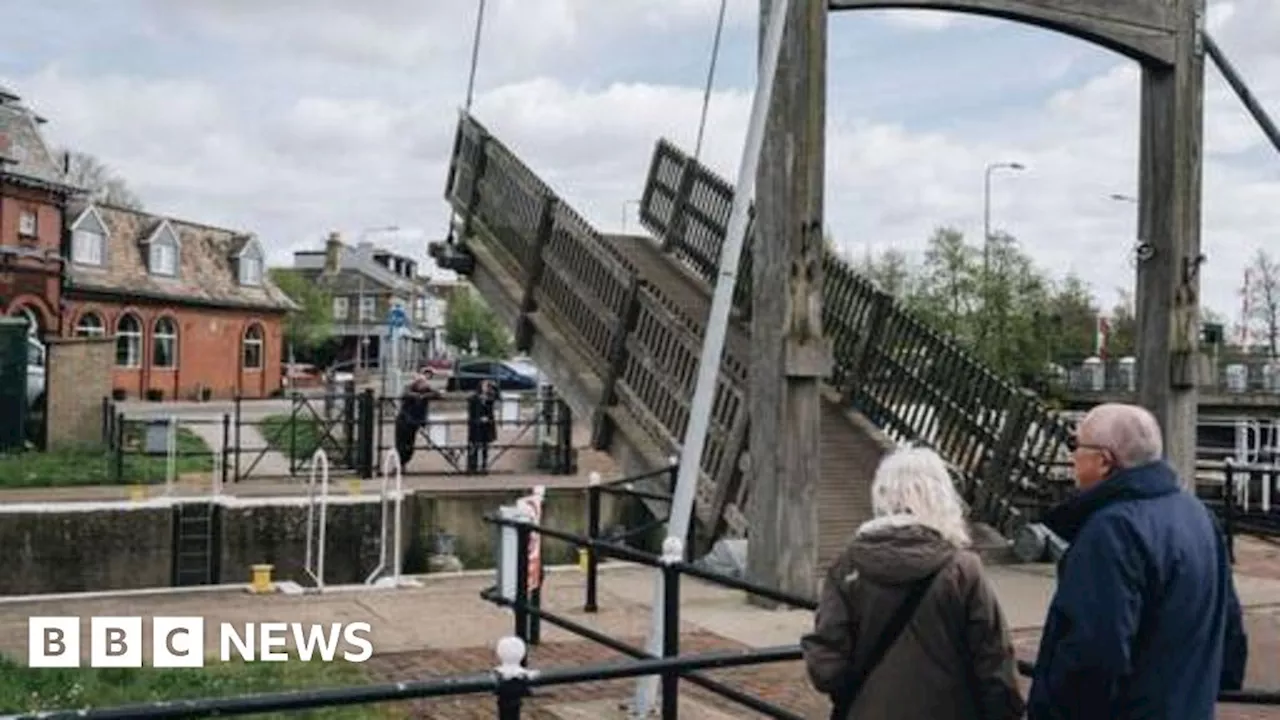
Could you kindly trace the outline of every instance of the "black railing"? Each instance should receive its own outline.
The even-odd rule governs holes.
[[[602,500],[605,495],[636,498],[669,505],[673,498],[677,480],[678,465],[674,464],[669,467],[636,476],[627,477],[600,483],[598,474],[594,474],[587,489],[588,499],[587,537],[593,540],[625,541],[647,533],[666,524],[670,514],[655,517],[652,521],[635,528],[629,528],[617,533],[606,533],[602,527]],[[584,612],[596,612],[599,562],[600,556],[593,545],[580,548],[585,556],[585,570],[586,574]],[[648,491],[636,488],[636,484],[647,484],[663,480],[668,487],[665,493]]]
[[[522,517],[510,518],[490,515],[485,520],[515,533],[514,576],[511,597],[505,596],[500,585],[484,590],[481,595],[484,599],[512,609],[516,638],[535,646],[540,640],[540,623],[545,620],[571,633],[642,661],[655,659],[648,651],[625,643],[541,606],[540,596],[532,593],[527,559],[533,535],[561,541],[595,554],[597,558],[610,557],[659,569],[662,576],[663,598],[662,657],[674,658],[678,655],[680,616],[680,578],[685,575],[792,607],[812,610],[816,608],[815,601],[709,571],[683,560],[684,542],[670,536],[664,543],[664,553],[660,556],[612,542],[537,525]],[[674,663],[661,676],[661,718],[676,718],[679,680],[686,680],[724,698],[773,718],[799,720],[803,716]],[[765,651],[750,651],[742,654],[755,660],[749,664],[801,659],[802,655],[799,645]]]
[[[226,412],[174,412],[177,438],[174,454],[180,473],[200,471],[212,473],[216,467],[221,483],[236,483],[250,479],[285,479],[307,474],[315,451],[323,449],[333,470],[369,480],[379,472],[377,459],[396,446],[392,433],[401,398],[379,396],[370,388],[357,392],[351,384],[343,391],[320,394],[296,392],[282,398],[232,399]],[[576,456],[572,441],[573,414],[567,403],[548,386],[536,392],[508,393],[502,401],[518,404],[515,419],[503,417],[500,407],[495,408],[495,427],[499,436],[484,446],[482,472],[488,472],[508,451],[535,450],[534,469],[551,474],[570,474],[576,471]],[[164,479],[167,442],[148,442],[148,436],[170,422],[169,416],[156,413],[164,406],[153,406],[133,418],[121,411],[117,402],[105,397],[102,407],[102,435],[108,450],[108,475],[116,484],[157,482]],[[439,467],[403,467],[404,475],[471,473],[465,459],[474,450],[467,436],[467,393],[444,393],[429,402],[424,424],[416,428],[412,441],[414,453],[439,455],[445,462]],[[187,439],[193,430],[203,443]],[[208,463],[194,463],[195,458],[208,458]]]

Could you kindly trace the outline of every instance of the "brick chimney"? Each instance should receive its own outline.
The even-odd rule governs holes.
[[[326,241],[324,270],[325,274],[334,275],[338,273],[340,269],[340,257],[343,246],[340,233],[336,231],[330,233]]]

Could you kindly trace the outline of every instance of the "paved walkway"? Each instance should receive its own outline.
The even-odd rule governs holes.
[[[511,615],[478,599],[479,591],[493,582],[489,573],[429,576],[422,589],[333,591],[317,596],[251,596],[240,590],[73,599],[0,600],[0,652],[22,657],[26,647],[26,618],[31,615],[202,615],[208,628],[220,622],[277,621],[294,622],[370,621],[376,655],[365,667],[372,680],[399,680],[488,670],[495,665],[493,648],[497,640],[511,632]],[[766,611],[745,604],[742,595],[687,578],[682,584],[682,650],[686,652],[791,644],[812,626],[812,613],[797,611]],[[598,614],[582,613],[583,577],[576,569],[557,569],[548,575],[543,606],[635,645],[642,645],[648,628],[653,571],[619,563],[602,570]],[[1240,546],[1237,582],[1246,608],[1251,645],[1249,687],[1280,690],[1280,666],[1270,660],[1280,656],[1280,552],[1276,547],[1245,541]],[[1041,622],[1055,583],[1051,566],[1012,566],[987,569],[1011,624],[1020,656],[1033,659]],[[713,677],[766,698],[806,717],[826,717],[827,702],[809,688],[801,662],[710,673]],[[545,689],[529,701],[530,718],[622,718],[618,705],[632,693],[632,681],[615,681]],[[542,645],[532,649],[529,667],[558,667],[617,659],[617,654],[544,623]],[[413,717],[463,720],[495,717],[491,697],[400,703],[394,710]],[[685,685],[686,717],[712,719],[758,717]],[[1280,718],[1280,709],[1220,706],[1217,718]]]
[[[456,475],[409,476],[402,479],[405,492],[435,492],[446,493],[493,492],[530,489],[541,484],[549,489],[586,488],[589,481],[586,474],[574,475],[507,474],[478,476]],[[23,506],[32,504],[136,501],[166,497],[166,487],[162,485],[137,486],[102,485],[69,487],[0,489],[0,513],[21,511]],[[300,497],[308,492],[307,475],[294,479],[255,479],[222,486],[221,495],[239,498]],[[333,478],[330,487],[331,496],[377,494],[380,486],[380,479]],[[197,477],[174,483],[170,497],[205,497],[211,494],[211,483],[207,477]]]

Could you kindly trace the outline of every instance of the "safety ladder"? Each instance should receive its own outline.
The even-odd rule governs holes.
[[[216,504],[207,502],[181,503],[175,506],[175,535],[173,565],[173,586],[190,586],[214,584],[216,580],[214,530]]]

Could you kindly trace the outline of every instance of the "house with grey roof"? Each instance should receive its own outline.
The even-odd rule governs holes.
[[[80,336],[115,336],[116,347],[113,383],[117,396],[159,399],[197,399],[268,396],[281,388],[283,320],[299,307],[272,283],[265,271],[265,254],[260,240],[252,234],[106,204],[72,201],[67,211],[68,247],[63,296],[71,335]]]
[[[307,250],[294,252],[293,270],[326,289],[332,299],[333,337],[337,345],[337,362],[353,364],[358,370],[384,368],[391,358],[392,319],[397,312],[405,318],[405,325],[394,333],[401,344],[398,355],[404,368],[411,368],[443,350],[443,302],[419,273],[417,260],[362,242],[353,246],[342,243],[340,233],[330,233],[323,250]]]

